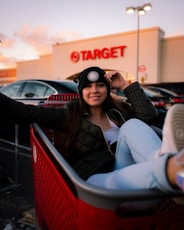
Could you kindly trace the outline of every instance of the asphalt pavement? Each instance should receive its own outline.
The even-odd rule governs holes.
[[[35,207],[34,202],[34,198],[33,187],[28,189],[22,184],[15,184],[13,180],[6,175],[1,168],[0,171],[0,226],[0,230],[14,230],[23,229],[28,230],[39,229],[37,224],[36,217]]]
[[[36,219],[35,205],[34,202],[34,191],[32,169],[32,161],[30,149],[20,149],[16,151],[15,147],[0,141],[0,230],[34,230],[39,229]]]

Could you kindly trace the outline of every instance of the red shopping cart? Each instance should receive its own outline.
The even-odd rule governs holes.
[[[33,124],[31,128],[31,139],[33,166],[35,197],[35,202],[37,217],[40,228],[52,230],[71,230],[69,229],[81,230],[85,229],[92,230],[153,230],[167,230],[171,229],[175,230],[184,229],[184,200],[183,195],[168,195],[156,190],[130,191],[124,191],[105,189],[96,187],[87,183],[78,176],[70,165],[66,161],[62,155],[62,148],[58,152],[57,145],[57,134],[53,130],[51,133],[44,130],[36,124]],[[55,96],[52,96],[46,106],[56,106],[56,102],[52,104],[50,100],[55,101]],[[79,95],[73,95],[74,99]],[[60,102],[57,105],[62,106]],[[57,99],[59,98],[57,94]]]

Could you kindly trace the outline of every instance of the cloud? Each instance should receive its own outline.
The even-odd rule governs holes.
[[[38,26],[34,28],[28,27],[23,27],[20,31],[16,31],[14,34],[15,37],[22,40],[22,42],[23,42],[28,45],[33,47],[39,54],[50,53],[52,48],[52,44],[56,43],[57,42],[61,43],[64,42],[71,40],[74,40],[82,37],[82,35],[81,34],[74,31],[62,31],[58,33],[54,34],[50,32],[51,28],[47,26],[45,26],[41,25],[43,26]]]
[[[52,44],[54,44],[58,42],[61,43],[82,38],[83,36],[82,34],[76,31],[62,31],[55,33],[52,31],[51,33],[51,27],[41,25],[33,28],[29,26],[25,26],[23,27],[19,30],[14,32],[12,38],[10,38],[3,34],[0,34],[1,42],[2,40],[1,51],[1,64],[0,69],[3,66],[8,68],[11,64],[11,67],[16,65],[16,61],[24,60],[28,60],[36,58],[40,55],[48,54],[52,53]]]
[[[47,52],[51,52],[51,45],[49,40],[48,39],[49,34],[48,29],[47,27],[43,26],[38,26],[40,27],[32,28],[34,29],[27,27],[23,27],[20,31],[16,31],[14,34],[15,38],[28,46],[30,46],[39,54],[43,54],[44,52],[49,53]]]

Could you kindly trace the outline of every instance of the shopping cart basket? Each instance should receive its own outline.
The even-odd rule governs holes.
[[[44,131],[37,124],[33,124],[31,128],[31,138],[34,182],[35,196],[35,203],[38,221],[40,228],[52,230],[70,230],[74,229],[79,230],[129,230],[167,230],[171,229],[175,230],[184,229],[184,204],[183,195],[167,195],[159,191],[155,190],[123,191],[99,188],[89,184],[79,177],[70,165],[66,161],[62,155],[62,150],[58,151],[56,146],[54,146],[53,141],[57,140],[57,133],[52,132],[52,140],[50,140],[49,133]]]

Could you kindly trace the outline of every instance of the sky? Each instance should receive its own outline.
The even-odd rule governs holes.
[[[126,13],[126,8],[130,6],[137,7],[147,3],[152,4],[152,10],[148,12],[144,15],[140,16],[140,29],[155,27],[161,28],[165,33],[165,37],[184,36],[184,0],[109,0],[26,0],[0,0],[0,69],[12,68],[16,67],[16,62],[21,61],[36,59],[41,55],[52,53],[52,45],[57,42],[61,43],[95,37],[137,30],[137,13],[131,15]]]

